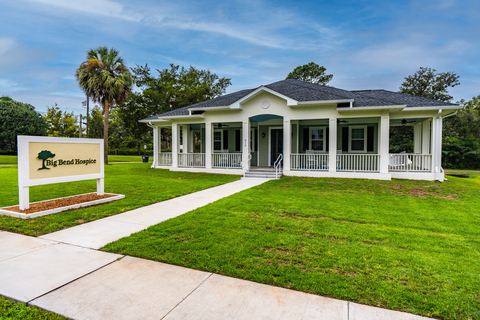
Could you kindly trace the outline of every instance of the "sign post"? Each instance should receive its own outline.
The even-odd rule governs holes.
[[[87,139],[28,136],[17,136],[18,156],[18,175],[19,197],[19,209],[24,210],[29,208],[29,187],[39,185],[95,179],[97,180],[97,195],[104,195],[104,166],[103,139]]]

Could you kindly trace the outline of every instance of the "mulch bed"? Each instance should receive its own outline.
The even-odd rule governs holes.
[[[37,203],[31,203],[29,209],[24,210],[20,210],[18,206],[6,207],[2,209],[7,210],[25,214],[29,214],[47,210],[78,204],[92,201],[112,197],[117,195],[113,194],[106,194],[99,196],[95,193],[91,193],[87,194],[75,196],[41,202]]]

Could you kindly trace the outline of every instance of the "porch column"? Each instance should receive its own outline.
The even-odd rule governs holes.
[[[161,147],[160,149],[158,145],[158,141],[159,131],[160,131],[158,126],[154,126],[153,129],[153,162],[151,168],[155,168],[155,167],[158,162],[158,152],[159,154]]]
[[[205,125],[205,161],[206,169],[211,169],[212,167],[212,139],[213,141],[212,134],[212,123],[208,121]]]
[[[431,154],[430,147],[430,130],[431,120],[427,120],[422,123],[422,154]]]
[[[330,118],[329,125],[329,172],[336,172],[336,168],[337,164],[336,160],[337,156],[336,152],[337,148],[337,118]]]
[[[290,120],[285,120],[284,118],[284,123],[283,130],[284,134],[283,151],[283,169],[290,170],[290,161],[292,137],[292,133]]]
[[[419,123],[414,125],[414,150],[413,150],[415,154],[421,154],[422,152],[422,123]]]
[[[182,153],[188,153],[189,149],[188,151],[189,142],[188,139],[189,129],[188,131],[189,126],[187,125],[182,125]]]
[[[242,136],[243,140],[242,149],[242,160],[246,159],[246,158],[250,152],[250,122],[248,118],[247,120],[242,122]],[[249,170],[250,163],[246,166],[246,170]]]
[[[380,173],[388,173],[389,153],[389,128],[390,120],[389,115],[382,115],[380,119],[379,125],[378,146],[378,152],[380,156]]]
[[[440,175],[441,162],[442,142],[442,117],[434,117],[432,123],[432,146],[433,168],[435,175],[435,180],[441,180]]]
[[[178,131],[179,129],[177,123],[172,123],[172,142],[171,146],[172,154],[172,168],[177,168],[178,166],[178,156],[179,146]]]

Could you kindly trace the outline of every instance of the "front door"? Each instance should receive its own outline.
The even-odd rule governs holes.
[[[270,162],[271,166],[273,166],[279,155],[283,153],[283,129],[272,129],[271,132],[271,157]],[[283,160],[281,165],[283,166]]]

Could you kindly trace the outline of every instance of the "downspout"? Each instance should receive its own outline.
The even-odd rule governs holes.
[[[156,164],[156,160],[155,162],[156,157],[155,156],[156,150],[155,150],[157,146],[156,145],[155,143],[154,143],[154,155],[152,165],[151,167],[152,169],[155,168]],[[151,123],[151,122],[150,120],[147,124],[147,126],[153,129],[154,129],[154,127]],[[155,141],[156,140],[154,136],[154,141],[155,142]],[[155,130],[154,131],[155,133]],[[158,145],[158,142],[157,143]]]

